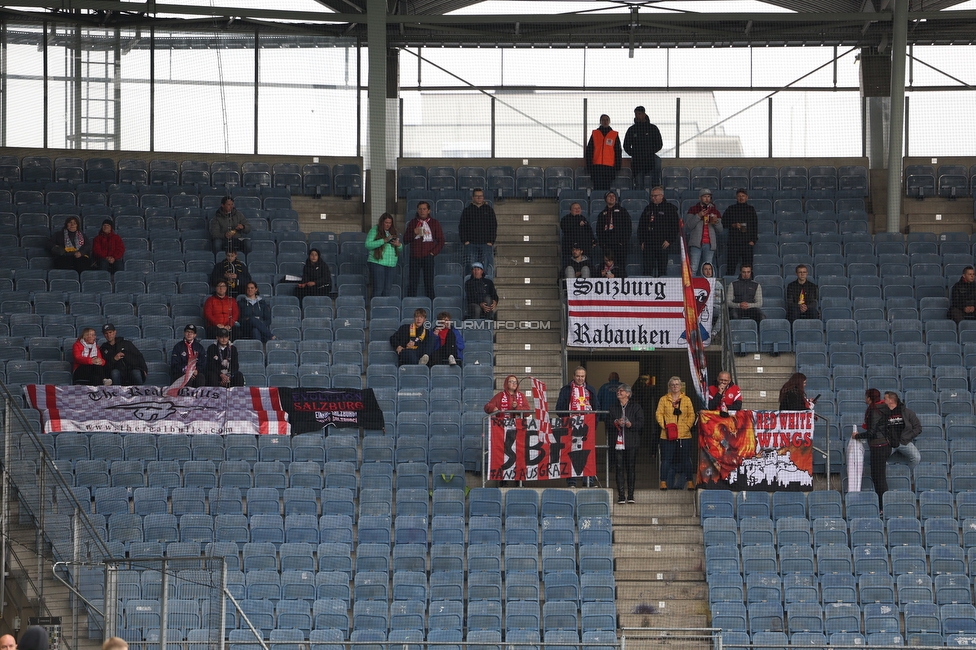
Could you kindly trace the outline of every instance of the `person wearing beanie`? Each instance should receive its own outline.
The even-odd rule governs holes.
[[[40,626],[29,626],[21,637],[17,645],[18,650],[48,650],[49,646],[49,636],[47,630]]]
[[[118,271],[123,270],[123,263],[122,259],[125,252],[125,247],[122,239],[114,230],[114,223],[112,219],[105,219],[98,234],[92,242],[92,252],[97,270],[108,271],[113,274]]]
[[[685,233],[689,250],[690,267],[693,274],[699,274],[699,262],[712,263],[717,246],[718,235],[723,229],[721,218],[721,214],[712,202],[712,194],[710,189],[700,189],[700,201],[689,208],[683,220]]]
[[[650,175],[650,186],[661,183],[661,158],[656,155],[663,147],[663,141],[661,133],[658,127],[650,122],[643,106],[637,106],[634,110],[634,124],[629,127],[624,138],[623,149],[632,159],[631,164],[635,186],[642,189],[647,186],[646,179]]]
[[[621,166],[622,153],[619,133],[610,128],[610,117],[604,113],[600,118],[600,126],[592,132],[585,150],[585,162],[593,183],[593,188],[598,191],[606,192],[611,186]]]

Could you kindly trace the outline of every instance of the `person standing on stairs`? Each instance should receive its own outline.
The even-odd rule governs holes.
[[[632,391],[627,384],[619,383],[616,389],[616,399],[609,399],[607,421],[608,445],[609,453],[615,456],[616,474],[616,484],[618,496],[617,504],[635,503],[636,459],[640,444],[640,439],[644,424],[644,413],[639,403],[631,400]]]
[[[691,460],[692,442],[691,428],[695,421],[696,416],[692,402],[682,389],[681,377],[673,376],[668,380],[668,393],[661,397],[656,412],[656,419],[661,431],[660,439],[661,451],[660,490],[680,489],[682,475],[685,480],[685,487],[689,490],[695,489],[694,472]]]

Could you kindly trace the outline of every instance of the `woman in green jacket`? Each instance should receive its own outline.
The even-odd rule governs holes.
[[[402,245],[391,214],[383,212],[376,225],[368,233],[366,237],[365,246],[371,253],[367,260],[370,264],[371,273],[373,281],[373,296],[387,296],[391,293],[396,265],[397,265]]]

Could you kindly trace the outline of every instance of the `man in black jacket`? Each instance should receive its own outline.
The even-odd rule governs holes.
[[[798,319],[816,319],[820,317],[818,302],[819,296],[818,285],[808,280],[808,269],[806,265],[801,264],[796,267],[797,279],[789,284],[786,289],[786,301],[787,318],[791,323]]]
[[[632,158],[631,166],[635,185],[639,188],[644,188],[646,175],[651,174],[651,184],[655,185],[661,183],[661,159],[656,154],[663,148],[663,140],[659,128],[650,122],[643,106],[637,106],[634,110],[634,124],[627,129],[624,141],[623,148]]]
[[[460,239],[464,246],[464,270],[468,271],[473,263],[478,262],[490,268],[494,268],[494,245],[497,234],[497,219],[492,206],[485,202],[484,192],[482,188],[475,188],[472,192],[472,201],[461,213],[459,225],[459,233]]]
[[[762,308],[762,292],[761,287],[752,277],[752,268],[748,265],[743,265],[738,279],[732,282],[727,289],[726,298],[730,320],[745,319],[753,319],[758,325],[763,319]]]
[[[561,243],[561,259],[560,268],[564,270],[572,256],[572,248],[574,244],[579,244],[585,255],[590,256],[596,244],[592,229],[586,217],[583,213],[581,203],[573,202],[570,206],[570,211],[560,219]]]
[[[147,365],[142,354],[133,343],[116,334],[116,329],[113,323],[108,323],[103,326],[102,331],[107,340],[99,346],[106,365],[105,372],[115,386],[124,385],[133,385],[140,386],[144,384],[148,373]]]
[[[892,454],[900,453],[906,457],[912,470],[919,464],[922,456],[912,441],[921,433],[922,429],[918,416],[903,403],[895,391],[886,391],[884,395],[884,404],[879,407],[880,418],[877,425],[883,427],[884,435],[892,449]]]
[[[207,351],[206,380],[206,386],[221,387],[226,388],[244,386],[244,377],[240,371],[237,350],[230,342],[230,332],[226,329],[219,329],[216,334],[216,342],[210,345]]]
[[[225,259],[217,263],[212,271],[210,278],[211,287],[215,289],[218,282],[223,281],[227,283],[227,294],[234,298],[243,293],[247,284],[251,279],[246,265],[237,258],[238,254],[236,250],[232,248],[225,251]]]
[[[608,191],[605,196],[606,206],[598,217],[596,224],[596,238],[604,255],[611,254],[616,264],[616,270],[615,277],[625,277],[628,253],[631,241],[632,231],[632,223],[631,218],[627,210],[617,204],[617,197],[613,191]]]
[[[726,268],[726,275],[734,275],[738,265],[751,267],[753,263],[753,255],[755,243],[758,237],[758,217],[755,208],[748,204],[748,196],[746,188],[739,188],[736,193],[736,203],[729,206],[725,211],[722,217],[722,223],[729,232],[728,254]]]
[[[948,317],[958,323],[964,320],[976,320],[976,271],[973,266],[967,266],[963,271],[960,280],[952,286],[950,297],[950,307],[948,311]]]
[[[642,271],[645,276],[661,277],[666,274],[669,255],[681,247],[671,247],[678,239],[680,220],[676,206],[664,200],[664,187],[654,186],[650,195],[651,201],[642,213],[638,226],[637,234],[642,252]]]
[[[471,277],[465,282],[465,299],[467,306],[466,318],[471,319],[495,319],[497,314],[496,310],[499,298],[496,290],[492,281],[484,276],[484,269],[481,263],[475,262],[471,270]]]

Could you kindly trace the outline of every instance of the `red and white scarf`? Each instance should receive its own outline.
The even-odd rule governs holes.
[[[583,386],[579,386],[574,382],[572,385],[572,391],[570,403],[570,411],[587,411],[592,410],[591,407],[589,393],[585,384]]]

